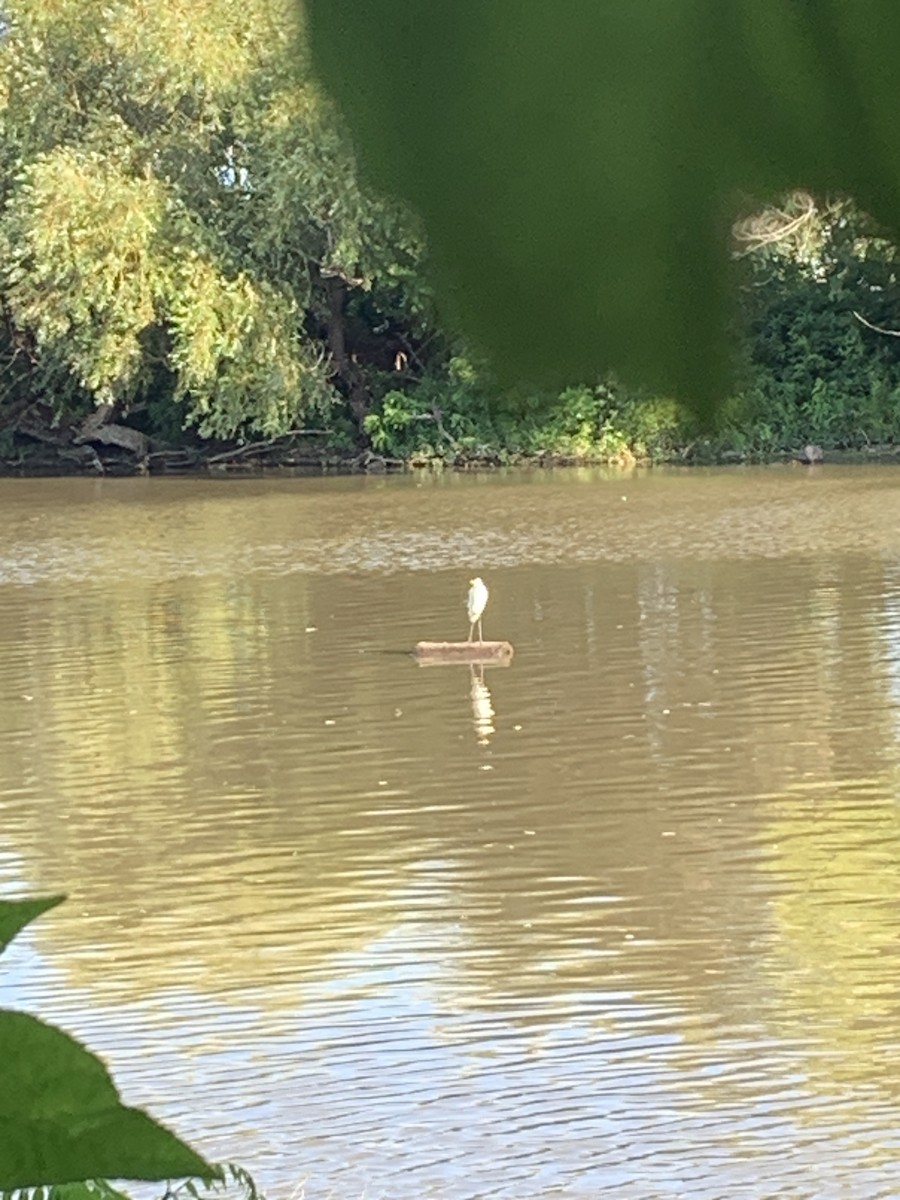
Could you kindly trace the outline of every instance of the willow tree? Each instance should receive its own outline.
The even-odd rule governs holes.
[[[276,435],[327,412],[343,395],[364,411],[367,401],[346,333],[348,291],[369,292],[376,280],[415,279],[419,248],[415,230],[397,209],[364,196],[339,121],[306,72],[302,24],[291,0],[174,0],[164,5],[115,0],[97,9],[80,0],[9,0],[0,57],[0,292],[6,319],[5,369],[0,383],[7,427],[22,407],[40,398],[58,422],[100,404],[125,413],[150,406],[157,425],[194,424],[202,436]]]

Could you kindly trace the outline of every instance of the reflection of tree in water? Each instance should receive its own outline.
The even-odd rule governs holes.
[[[587,677],[577,666],[584,649],[558,597],[553,625],[567,631],[549,650],[558,668],[551,672],[544,661],[529,668],[542,678],[542,694],[525,727],[541,743],[521,769],[516,806],[479,806],[476,825],[460,833],[460,871],[479,898],[469,917],[470,936],[492,943],[503,933],[503,955],[467,958],[463,970],[483,972],[486,987],[546,993],[570,987],[658,986],[674,996],[721,991],[730,976],[746,991],[746,964],[771,929],[767,876],[760,887],[760,867],[769,860],[768,831],[772,803],[799,781],[830,781],[836,768],[843,779],[883,756],[888,722],[876,717],[884,687],[867,588],[842,578],[843,611],[822,603],[822,583],[814,564],[775,564],[768,573],[751,564],[669,571],[666,636],[636,619],[635,591],[616,594],[625,573],[610,569],[603,624],[606,653],[602,672]],[[633,665],[635,644],[643,646],[645,628],[650,641],[637,673]],[[652,686],[641,692],[650,660]],[[861,713],[858,698],[875,692]]]
[[[441,966],[437,979],[449,1003],[477,1006],[511,1003],[543,1020],[574,996],[601,1016],[617,996],[708,1014],[706,1030],[762,1019],[772,988],[771,942],[791,891],[794,810],[782,798],[871,773],[894,747],[890,716],[880,715],[888,682],[870,601],[881,581],[821,572],[815,563],[721,563],[705,565],[573,567],[557,573],[517,568],[503,627],[520,650],[514,667],[490,677],[502,723],[470,673],[471,713],[460,704],[460,673],[407,671],[375,653],[384,644],[412,645],[420,611],[441,605],[446,579],[424,575],[410,597],[408,584],[380,579],[182,579],[56,596],[28,609],[2,703],[22,779],[32,762],[43,805],[15,804],[10,835],[26,858],[35,888],[71,887],[75,899],[37,939],[66,949],[64,964],[79,979],[142,992],[181,986],[212,993],[257,986],[269,1004],[296,1004],[296,984],[333,970],[336,953],[361,959],[386,931],[412,931],[397,947]],[[487,753],[472,742],[480,719],[495,726]],[[814,1017],[813,996],[796,991],[797,1018]],[[813,811],[802,818],[814,838]]]
[[[805,1043],[810,1057],[827,1056],[826,1083],[838,1080],[887,1084],[895,1094],[900,1088],[891,1056],[900,1031],[896,984],[898,897],[900,893],[900,814],[878,782],[860,778],[788,794],[773,807],[770,835],[781,849],[768,865],[779,880],[789,879],[792,886],[779,888],[773,900],[773,919],[778,935],[768,945],[761,966],[771,989],[764,999],[766,1018],[781,1035]]]
[[[20,770],[35,772],[34,791],[51,801],[17,809],[15,829],[28,863],[29,887],[71,889],[74,899],[38,937],[66,945],[68,967],[78,976],[144,992],[171,986],[224,990],[264,977],[316,968],[341,950],[358,948],[388,922],[389,868],[403,851],[393,817],[378,817],[378,754],[373,759],[365,792],[343,799],[343,754],[358,754],[361,747],[345,740],[346,704],[324,688],[304,696],[301,682],[317,651],[304,630],[311,624],[306,576],[259,593],[210,578],[130,585],[102,595],[89,589],[48,604],[33,642],[24,629],[21,677],[34,693],[35,738],[25,734],[18,743]]]

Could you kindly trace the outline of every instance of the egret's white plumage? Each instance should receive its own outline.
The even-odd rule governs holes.
[[[467,598],[467,613],[470,624],[469,641],[473,640],[475,626],[477,622],[479,634],[479,642],[483,642],[482,623],[482,615],[488,601],[489,595],[488,588],[479,576],[470,580],[470,585]]]

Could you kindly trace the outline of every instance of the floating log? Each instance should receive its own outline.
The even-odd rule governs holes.
[[[507,665],[512,659],[514,652],[513,646],[507,641],[489,641],[435,642],[421,641],[416,645],[415,654],[420,663],[435,664],[468,663],[477,664]]]

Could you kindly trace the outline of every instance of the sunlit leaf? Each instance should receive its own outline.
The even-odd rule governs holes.
[[[61,903],[66,898],[61,895],[21,901],[0,900],[0,953],[5,948],[21,929],[45,912]]]
[[[214,1177],[218,1172],[172,1134],[141,1111],[123,1105],[111,1078],[101,1061],[68,1035],[22,1012],[1,1011],[0,1016],[0,1060],[3,1086],[0,1090],[0,1191],[103,1177],[154,1180],[191,1176]]]

